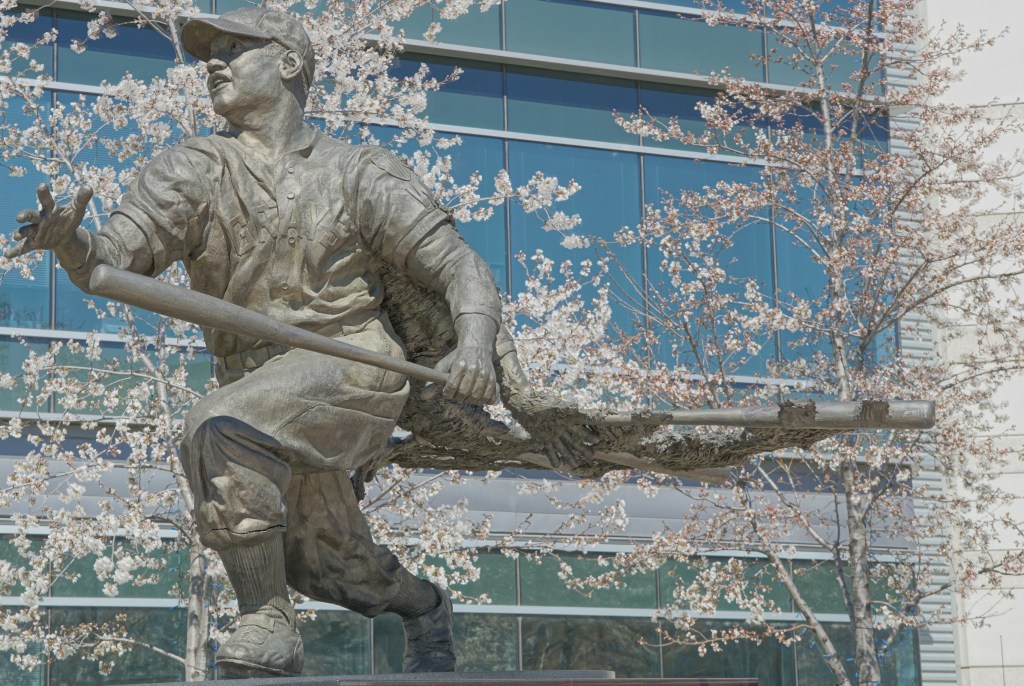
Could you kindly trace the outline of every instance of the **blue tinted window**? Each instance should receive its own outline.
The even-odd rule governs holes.
[[[260,6],[260,2],[247,0],[213,0],[214,4],[214,11],[219,14],[238,9]]]
[[[775,214],[776,230],[775,237],[776,241],[779,303],[784,307],[792,301],[792,295],[812,302],[822,296],[828,281],[824,268],[816,259],[807,243],[814,247],[814,242],[809,229],[801,218],[815,217],[814,204],[815,187],[797,187],[796,202],[786,201]],[[807,339],[795,333],[783,331],[781,335],[783,358],[788,360],[807,359],[815,352],[829,352],[828,340],[813,333]]]
[[[767,32],[766,43],[768,59],[768,82],[785,85],[817,87],[816,78],[813,66],[807,61],[797,57],[798,53],[791,47],[777,33]],[[862,54],[855,47],[845,45],[836,51],[833,44],[829,44],[824,50],[833,52],[824,65],[826,82],[829,88],[842,91],[843,84],[848,84],[856,90],[862,62]],[[872,70],[866,82],[875,94],[880,95],[879,89],[880,73]],[[869,69],[876,70],[878,63],[877,55],[870,60]]]
[[[494,194],[493,176],[506,166],[504,156],[504,146],[501,140],[472,136],[462,136],[462,145],[446,149],[441,154],[451,156],[453,174],[457,181],[464,182],[473,172],[479,172],[482,177],[479,194],[484,197]],[[460,223],[459,229],[469,245],[483,258],[490,268],[498,286],[503,291],[507,289],[508,273],[507,233],[505,206],[498,206],[489,220]]]
[[[102,38],[87,42],[87,22],[95,16],[81,13],[57,12],[57,27],[59,31],[57,54],[57,80],[85,84],[98,84],[103,80],[116,84],[128,71],[137,79],[149,79],[155,76],[165,76],[167,69],[174,63],[174,52],[170,43],[156,32],[129,24],[119,25],[115,39]],[[86,51],[78,55],[71,48],[72,40],[86,41]]]
[[[26,23],[16,23],[9,27],[7,34],[7,40],[3,42],[5,47],[14,43],[24,43],[28,45],[33,45],[39,41],[44,33],[53,28],[53,13],[49,10],[33,8],[23,8],[24,16],[31,16],[27,13],[32,12],[36,15],[34,21]],[[46,67],[42,72],[28,71],[29,61],[17,60],[12,63],[13,74],[31,77],[40,73],[53,75],[54,51],[54,45],[52,43],[34,48],[30,52],[30,57]]]
[[[597,236],[612,242],[615,232],[625,226],[636,227],[640,218],[639,158],[636,154],[532,143],[509,142],[509,171],[514,185],[524,184],[538,169],[550,176],[556,176],[562,186],[575,179],[583,188],[566,202],[559,203],[551,210],[581,215],[583,222],[576,232],[586,236]],[[544,231],[541,219],[513,207],[511,221],[512,293],[523,291],[525,275],[522,268],[515,260],[515,255],[521,252],[530,258],[538,248],[557,263],[568,258],[574,262],[604,256],[603,250],[593,248],[567,249],[560,245],[563,238],[561,233]],[[639,246],[616,250],[619,261],[635,280],[642,282],[642,260]],[[618,307],[614,314],[616,323],[630,331],[635,316]],[[586,290],[584,298],[593,297],[593,290]]]
[[[713,6],[717,6],[719,0],[659,0],[659,4],[676,5],[698,9],[705,9]],[[740,13],[746,13],[750,4],[755,4],[755,7],[760,5],[762,0],[721,0],[721,5],[725,10]]]
[[[637,143],[637,137],[627,133],[615,123],[612,112],[631,113],[637,110],[637,85],[632,81],[587,76],[565,77],[548,71],[520,68],[509,68],[507,73],[508,127],[510,131],[624,143]]]
[[[634,17],[634,10],[574,0],[516,0],[505,4],[506,18],[506,49],[512,51],[548,55],[565,58],[632,66],[636,64]]]
[[[724,163],[646,155],[644,161],[645,203],[659,205],[668,196],[677,197],[681,190],[700,191],[721,181],[737,183],[754,183],[760,178],[759,167],[734,165]],[[765,293],[771,293],[773,276],[770,228],[768,222],[756,222],[745,226],[724,229],[733,233],[733,244],[716,255],[718,261],[733,279],[754,279]],[[758,340],[762,347],[759,356],[744,363],[740,360],[727,360],[727,372],[750,374],[763,372],[768,361],[775,358],[775,349],[772,340]],[[648,249],[648,270],[652,290],[665,293],[673,288],[659,268],[664,258],[658,246]],[[681,350],[677,357],[671,357],[671,345],[680,341],[666,339],[663,343],[662,360],[693,364],[692,351]],[[727,283],[721,285],[723,292],[741,294],[744,287],[741,283]],[[721,327],[713,331],[705,331],[703,335],[719,337],[726,331]]]
[[[461,60],[448,60],[415,55],[408,55],[397,61],[391,71],[393,75],[403,77],[413,75],[423,62],[429,66],[431,76],[440,80],[450,75],[457,66],[462,72],[455,81],[442,86],[438,92],[428,94],[428,107],[424,113],[432,122],[504,130],[504,114],[502,76],[501,66],[486,63]]]
[[[483,197],[492,196],[495,190],[493,180],[496,173],[506,167],[503,142],[497,139],[468,135],[460,135],[463,144],[433,151],[437,157],[451,156],[452,162],[452,173],[457,184],[464,184],[475,171],[482,177],[478,192]],[[458,229],[467,242],[487,263],[499,288],[505,291],[508,280],[508,261],[506,219],[504,207],[497,207],[491,218],[482,222],[474,221],[458,224]],[[393,147],[390,142],[398,131],[395,127],[371,126],[370,129],[374,136],[386,146]],[[419,148],[415,141],[410,141],[396,150],[403,155],[411,155]]]
[[[713,102],[714,96],[706,91],[658,84],[641,84],[639,92],[640,106],[661,123],[668,124],[671,118],[677,118],[680,129],[685,133],[702,134],[705,129],[705,123],[696,106],[702,102]],[[657,141],[652,138],[645,137],[640,140],[642,145],[675,149],[699,150],[700,146],[688,146],[674,139],[663,141]]]
[[[0,326],[11,326],[29,328],[49,328],[50,322],[51,254],[47,252],[39,254],[40,259],[31,269],[31,278],[23,278],[18,270],[12,270],[0,278]],[[16,216],[21,210],[39,208],[36,190],[40,183],[48,182],[48,178],[36,170],[31,160],[23,157],[10,157],[10,151],[4,152],[3,168],[0,172],[0,216],[9,238],[14,238],[9,234],[17,227]],[[10,98],[2,102],[3,121],[5,125],[23,128],[34,125],[36,118],[32,113],[25,110],[25,101],[18,98]],[[43,105],[48,100],[48,96],[44,96]],[[11,170],[20,175],[10,175]]]
[[[494,7],[484,12],[479,11],[479,7],[475,5],[471,7],[468,13],[454,20],[442,20],[436,7],[431,3],[425,3],[413,11],[407,19],[397,23],[395,27],[405,29],[407,38],[421,39],[432,22],[439,22],[443,28],[437,36],[437,42],[484,48],[501,49],[501,7]]]
[[[705,75],[727,71],[732,75],[760,82],[764,77],[763,63],[758,59],[763,53],[762,31],[723,24],[710,26],[698,17],[681,17],[675,14],[651,12],[641,12],[639,16],[640,40],[640,66],[647,68]]]
[[[0,337],[0,374],[8,373],[17,378],[22,374],[22,363],[27,360],[30,353],[43,354],[47,349],[47,344],[39,341],[33,341],[26,344],[21,341],[5,337]],[[16,411],[22,409],[22,403],[18,400],[25,400],[22,388],[16,386],[12,389],[0,388],[0,410]],[[46,412],[50,409],[48,403],[44,403],[42,407],[25,407],[24,409]]]

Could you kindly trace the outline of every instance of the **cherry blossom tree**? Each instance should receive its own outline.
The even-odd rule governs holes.
[[[0,508],[11,513],[19,533],[12,539],[21,560],[0,562],[0,594],[20,596],[21,606],[0,609],[0,648],[24,668],[80,654],[108,672],[127,650],[147,648],[180,662],[187,681],[207,679],[212,644],[225,636],[232,601],[219,560],[200,544],[192,516],[191,495],[177,456],[180,420],[191,404],[213,387],[198,331],[185,323],[148,315],[116,303],[94,303],[96,317],[116,322],[124,346],[111,352],[94,334],[29,351],[20,374],[4,373],[0,386],[17,389],[23,410],[0,427],[0,438],[25,438],[32,448],[0,490]],[[176,59],[163,75],[144,82],[127,73],[116,83],[105,83],[99,96],[51,102],[44,65],[37,60],[38,50],[56,42],[56,31],[45,31],[31,44],[6,39],[16,25],[34,23],[40,11],[4,1],[0,29],[4,44],[0,59],[0,133],[5,167],[13,177],[37,173],[49,181],[59,202],[85,183],[95,189],[86,220],[97,230],[148,158],[185,138],[214,130],[221,124],[207,99],[203,66],[185,54],[179,37],[182,23],[199,12],[191,1],[132,5],[133,16],[115,16],[83,2],[83,9],[92,13],[87,39],[71,45],[80,54],[116,36],[126,23],[152,30],[153,39],[169,41]],[[390,68],[404,46],[405,32],[394,28],[425,0],[335,0],[298,6],[276,1],[266,5],[301,13],[316,50],[318,70],[306,109],[330,135],[393,146],[407,153],[412,166],[461,223],[484,220],[503,202],[514,201],[556,228],[570,228],[575,220],[549,208],[577,190],[539,173],[521,187],[514,187],[504,170],[478,170],[467,179],[455,179],[447,150],[460,143],[457,136],[437,136],[423,115],[428,95],[459,74],[432,76],[425,66],[410,76],[396,77]],[[379,542],[392,545],[408,565],[444,584],[464,582],[479,574],[464,540],[487,535],[487,521],[470,522],[464,506],[434,507],[430,496],[462,478],[456,473],[414,480],[398,468],[382,471],[365,504]],[[183,649],[144,641],[132,632],[124,617],[72,626],[50,626],[41,602],[55,585],[94,575],[111,598],[131,587],[155,584],[169,575],[176,554],[181,581],[172,591],[187,614]],[[431,24],[425,38],[437,37],[445,20],[491,8],[492,0],[431,3],[442,21]],[[0,263],[5,275],[16,270],[28,279],[39,254]],[[180,285],[188,283],[184,270],[176,266],[158,278]],[[496,174],[493,192],[481,193],[485,172]],[[98,513],[85,506],[85,495],[101,496]],[[428,554],[445,558],[446,570],[426,562]],[[46,537],[31,536],[45,526]]]
[[[1024,315],[1020,294],[1023,240],[1013,179],[1021,173],[1020,156],[999,145],[1020,123],[942,101],[964,55],[988,46],[994,38],[945,27],[939,34],[927,32],[912,0],[855,0],[839,3],[798,0],[747,0],[744,15],[712,0],[702,20],[767,33],[769,71],[789,75],[800,86],[776,87],[719,72],[710,79],[718,94],[697,104],[697,112],[661,119],[645,111],[616,115],[624,129],[654,140],[681,143],[747,169],[745,180],[717,182],[695,190],[663,189],[663,199],[648,206],[641,225],[622,231],[605,261],[621,291],[619,307],[631,307],[644,324],[638,334],[620,336],[618,350],[594,336],[588,346],[566,345],[558,335],[581,317],[557,307],[557,294],[545,303],[520,299],[546,327],[544,336],[520,338],[532,359],[556,359],[569,369],[564,387],[571,395],[583,375],[649,407],[717,407],[816,399],[936,399],[939,423],[928,432],[851,432],[808,449],[775,454],[743,464],[722,486],[699,485],[650,474],[639,477],[643,493],[678,492],[681,523],[614,557],[607,573],[568,581],[581,589],[628,583],[630,575],[686,561],[663,617],[666,640],[717,651],[738,640],[812,641],[836,684],[879,684],[900,630],[979,618],[950,601],[978,583],[1001,589],[1004,577],[1024,572],[1020,526],[1000,513],[1012,497],[992,479],[1000,466],[1021,456],[987,434],[1001,413],[993,391],[1021,369]],[[648,251],[652,272],[647,283],[614,271],[616,249],[638,244]],[[849,620],[828,625],[813,602],[823,574]],[[759,277],[737,245],[780,255],[773,276]],[[745,611],[750,617],[705,631],[697,621],[725,607]],[[628,516],[628,508],[603,520],[609,534]],[[621,477],[605,478],[597,488],[612,498]],[[565,494],[565,507],[593,505],[592,492],[585,503]],[[800,621],[779,622],[775,615],[792,611]],[[799,550],[808,553],[814,564],[793,562]],[[854,647],[846,662],[840,644],[846,640]],[[965,321],[974,326],[971,338],[962,342]]]

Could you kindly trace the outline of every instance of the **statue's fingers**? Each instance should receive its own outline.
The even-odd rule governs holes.
[[[25,238],[6,250],[4,253],[4,257],[8,259],[13,259],[29,252],[33,249],[29,246],[29,239]]]
[[[585,443],[576,436],[571,437],[562,441],[567,444],[568,448],[577,459],[592,459],[595,451],[593,447]]]
[[[42,220],[42,215],[40,211],[33,209],[24,209],[17,214],[16,219],[17,223],[22,223],[39,224]]]
[[[596,444],[600,439],[600,435],[590,427],[585,425],[578,425],[573,428],[572,432],[575,438],[581,442],[585,442],[591,444]]]
[[[544,453],[551,465],[551,469],[561,469],[563,465],[563,461],[554,448],[550,443],[545,444]]]
[[[477,370],[469,365],[464,361],[460,361],[455,367],[452,376],[445,388],[447,396],[457,401],[461,402],[470,397],[477,377]]]
[[[495,394],[495,383],[493,377],[484,370],[477,369],[470,396],[471,399],[482,404],[489,404],[494,402],[493,398]]]
[[[571,468],[578,466],[578,457],[580,457],[577,446],[568,441],[563,438],[557,438],[555,441],[556,448],[563,459],[563,463],[567,466]]]
[[[41,208],[46,211],[50,212],[54,210],[56,206],[56,204],[49,187],[47,184],[43,183],[37,187],[37,195]]]
[[[71,205],[72,210],[79,223],[84,217],[89,202],[93,196],[93,191],[89,185],[84,185],[79,188]]]

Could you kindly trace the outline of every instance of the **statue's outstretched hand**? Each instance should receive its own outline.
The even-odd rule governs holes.
[[[16,233],[18,242],[4,253],[6,258],[14,258],[34,250],[42,250],[58,248],[72,240],[85,215],[88,204],[94,193],[89,186],[81,186],[70,204],[57,206],[48,184],[42,184],[36,189],[41,209],[26,209],[19,212],[15,221],[28,224],[20,227]]]

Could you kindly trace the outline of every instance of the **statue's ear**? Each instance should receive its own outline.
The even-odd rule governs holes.
[[[279,65],[281,75],[284,82],[298,77],[301,72],[303,67],[301,57],[297,51],[291,50],[287,50],[281,57]]]

